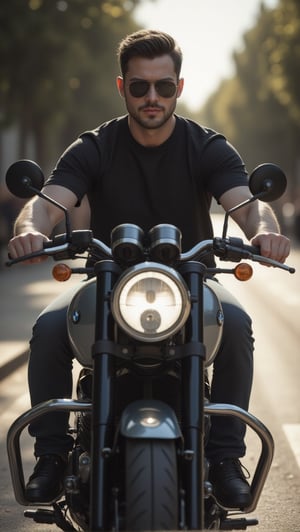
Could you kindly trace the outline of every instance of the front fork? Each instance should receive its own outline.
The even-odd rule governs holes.
[[[90,530],[101,531],[109,530],[109,497],[110,493],[109,486],[109,457],[111,452],[113,435],[113,417],[114,407],[113,400],[114,396],[113,383],[114,368],[113,349],[113,323],[110,308],[110,295],[116,279],[120,272],[119,268],[113,261],[102,261],[97,264],[95,268],[97,278],[96,289],[96,312],[95,343],[93,347],[94,370],[92,400],[93,407],[91,449],[91,462],[93,466],[91,470]]]
[[[191,312],[186,325],[186,342],[189,354],[182,361],[182,401],[183,433],[186,451],[190,453],[191,459],[186,462],[184,481],[186,508],[186,522],[189,530],[204,530],[204,473],[205,469],[204,456],[204,419],[205,389],[205,349],[203,339],[203,282],[206,269],[203,264],[196,262],[190,262],[183,265],[180,271],[185,279],[190,290],[192,306]]]

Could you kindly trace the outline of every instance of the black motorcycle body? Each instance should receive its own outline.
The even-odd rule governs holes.
[[[24,512],[37,522],[54,523],[63,530],[160,530],[244,529],[257,523],[256,519],[246,518],[256,507],[272,462],[274,444],[270,432],[255,416],[233,405],[212,404],[209,399],[208,367],[212,364],[221,340],[223,320],[222,306],[214,290],[216,273],[237,273],[236,269],[207,268],[201,259],[207,251],[222,259],[239,263],[243,258],[266,263],[294,272],[292,268],[262,257],[257,249],[244,244],[241,239],[226,237],[226,216],[223,237],[199,243],[189,252],[181,253],[179,229],[167,224],[156,226],[146,236],[138,226],[124,224],[113,231],[110,248],[93,237],[91,231],[70,231],[66,212],[67,232],[51,240],[43,250],[30,256],[48,255],[57,260],[74,259],[86,252],[93,254],[93,265],[72,271],[89,273],[89,278],[73,289],[68,311],[68,334],[74,353],[82,368],[78,378],[76,399],[57,398],[35,406],[17,419],[10,428],[7,440],[8,457],[16,500],[22,505],[33,506],[26,498],[20,439],[24,427],[51,411],[65,411],[75,414],[72,431],[74,442],[64,483],[64,490],[57,500]],[[253,430],[261,442],[261,449],[251,483],[252,504],[243,510],[222,507],[213,494],[213,487],[208,479],[209,464],[205,456],[205,444],[209,436],[210,418],[215,415],[236,417]],[[8,170],[7,182],[12,191],[25,197],[38,192],[42,186],[41,173],[34,163],[20,160]],[[264,165],[254,171],[251,178],[253,199],[272,200],[283,192],[285,185],[278,184],[278,175],[285,177],[275,165]],[[21,260],[10,260],[9,265]]]

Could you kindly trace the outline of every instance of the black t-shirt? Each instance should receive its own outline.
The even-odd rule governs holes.
[[[182,233],[182,247],[185,252],[200,240],[211,238],[213,233],[209,212],[212,196],[218,200],[224,192],[234,187],[248,185],[248,177],[242,160],[236,151],[221,134],[201,126],[190,120],[176,116],[176,125],[170,137],[158,147],[145,147],[136,142],[129,131],[127,115],[102,124],[96,130],[83,133],[63,154],[46,184],[56,184],[70,189],[77,195],[79,205],[83,195],[88,194],[91,211],[91,227],[95,237],[110,245],[111,230],[117,225],[123,223],[134,223],[147,230],[160,223],[169,223],[178,227]]]

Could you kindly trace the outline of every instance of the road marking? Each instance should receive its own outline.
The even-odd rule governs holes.
[[[300,469],[300,424],[284,424],[283,427],[286,436],[293,452],[299,467]]]

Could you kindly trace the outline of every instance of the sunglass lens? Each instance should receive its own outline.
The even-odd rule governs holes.
[[[165,80],[161,80],[156,82],[155,87],[157,92],[161,97],[168,98],[173,97],[176,91],[176,86],[173,82]]]
[[[142,97],[148,92],[150,85],[148,81],[144,81],[143,80],[139,81],[136,81],[131,83],[129,87],[130,92],[132,96],[137,98]]]

